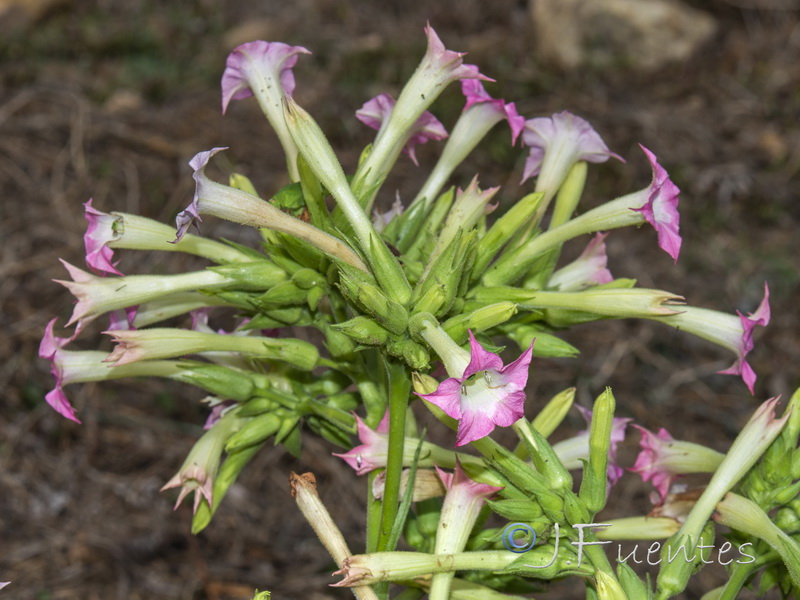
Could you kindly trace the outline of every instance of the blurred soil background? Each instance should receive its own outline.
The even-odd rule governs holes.
[[[637,143],[652,148],[680,188],[684,250],[677,266],[658,248],[653,230],[615,231],[608,239],[611,273],[684,295],[691,304],[732,312],[755,310],[767,280],[772,293],[773,323],[758,335],[751,362],[759,376],[754,399],[739,379],[714,374],[734,360],[729,352],[659,325],[628,321],[585,325],[565,335],[583,351],[577,360],[534,360],[528,416],[555,392],[574,384],[585,406],[608,384],[614,388],[620,414],[652,429],[667,425],[676,436],[724,450],[761,399],[790,392],[800,384],[800,187],[800,3],[787,0],[705,0],[692,3],[714,21],[714,31],[682,61],[642,70],[624,61],[567,68],[544,61],[526,2],[507,0],[348,2],[344,0],[244,1],[187,0],[174,2],[106,0],[4,1],[0,1],[0,366],[0,580],[13,582],[0,596],[22,600],[101,599],[249,599],[254,588],[273,590],[273,598],[348,598],[350,592],[330,589],[332,563],[292,504],[287,483],[289,471],[314,471],[322,496],[356,552],[363,548],[365,482],[329,453],[335,448],[307,434],[302,461],[286,456],[280,448],[266,450],[250,464],[205,533],[191,536],[189,502],[173,513],[174,494],[157,491],[176,472],[201,429],[206,413],[194,388],[149,381],[78,385],[66,389],[84,424],[80,427],[59,417],[42,400],[52,383],[47,364],[36,355],[46,321],[59,314],[62,327],[71,310],[71,296],[51,279],[66,278],[58,258],[83,266],[83,203],[92,196],[97,209],[138,213],[168,223],[192,199],[193,183],[187,161],[198,151],[230,145],[219,165],[249,175],[265,198],[288,182],[279,145],[253,100],[236,102],[221,117],[219,83],[228,52],[239,43],[264,38],[308,47],[314,55],[299,58],[295,98],[321,123],[349,171],[372,134],[352,113],[380,91],[397,94],[425,51],[424,24],[429,19],[448,48],[470,52],[467,60],[498,81],[486,87],[492,95],[514,101],[527,119],[567,109],[589,120],[613,150],[629,160],[591,167],[584,208],[648,185],[650,171]],[[501,185],[501,211],[533,185],[518,186],[526,151],[508,146],[508,129],[501,125],[457,174],[454,183],[465,185],[476,171],[483,186]],[[392,202],[396,188],[407,202],[436,158],[436,147],[419,147],[420,169],[402,157],[396,177],[384,187],[384,203]],[[647,513],[649,489],[631,473],[618,484],[608,517]],[[122,254],[124,273],[173,273],[192,268],[192,262],[178,256]],[[454,85],[432,109],[449,128],[464,104]],[[202,233],[256,243],[253,233],[207,219]],[[720,572],[709,568],[683,597],[696,598],[722,581]],[[82,349],[109,348],[97,326],[73,344]],[[557,583],[546,597],[581,598],[573,582]],[[631,431],[621,459],[632,465],[639,436]],[[583,427],[574,415],[556,436],[564,437]]]

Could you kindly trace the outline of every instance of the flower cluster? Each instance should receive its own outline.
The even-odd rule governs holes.
[[[682,296],[612,276],[606,252],[613,229],[647,223],[656,230],[658,245],[677,262],[682,243],[679,227],[678,190],[653,152],[641,146],[653,177],[646,187],[583,211],[579,206],[589,164],[618,158],[586,120],[567,111],[526,120],[512,103],[491,97],[485,86],[493,81],[444,45],[432,27],[426,26],[427,52],[396,99],[383,93],[365,102],[354,117],[378,132],[353,173],[348,173],[313,117],[294,100],[295,68],[308,49],[277,42],[247,42],[230,53],[222,79],[222,111],[233,110],[232,101],[255,97],[285,152],[290,185],[261,194],[248,178],[234,172],[226,185],[205,174],[222,146],[197,153],[189,162],[196,188],[191,202],[176,216],[175,228],[135,215],[102,212],[87,201],[86,261],[91,273],[64,262],[71,279],[60,281],[78,300],[66,326],[76,326],[67,338],[55,335],[56,318],[47,324],[39,355],[49,361],[56,386],[44,399],[61,415],[78,423],[77,412],[62,388],[73,383],[132,377],[164,377],[199,387],[210,409],[204,432],[177,473],[161,489],[178,488],[176,507],[193,492],[193,531],[203,530],[249,459],[271,439],[297,455],[309,430],[345,451],[336,453],[360,475],[371,474],[368,554],[353,557],[313,488],[313,476],[292,476],[300,506],[322,537],[358,598],[377,598],[371,584],[398,579],[427,591],[432,599],[485,596],[512,589],[515,578],[551,579],[574,573],[583,576],[599,597],[643,597],[636,576],[611,570],[600,549],[559,545],[559,530],[591,522],[624,472],[616,458],[631,418],[619,416],[612,391],[602,390],[592,408],[578,407],[587,428],[555,444],[547,441],[571,408],[576,390],[566,390],[546,403],[532,397],[530,367],[535,361],[578,354],[558,333],[572,325],[612,318],[649,318],[713,342],[736,353],[736,362],[725,373],[740,375],[752,394],[756,375],[745,358],[753,349],[754,329],[769,323],[768,288],[760,307],[745,317],[684,305]],[[520,138],[527,151],[522,182],[529,192],[499,211],[500,187],[480,187],[478,175],[458,182],[457,168],[495,125],[507,124],[512,147]],[[686,473],[713,472],[731,462],[715,451],[642,429],[642,452],[631,469],[655,485],[664,504],[674,479]],[[392,209],[382,213],[384,181],[404,152],[417,165],[415,146],[441,147],[438,160],[408,203],[396,196]],[[115,250],[186,252],[208,261],[202,270],[172,275],[122,274]],[[503,532],[482,530],[486,508],[527,528],[544,543],[523,560],[501,547]],[[264,242],[259,248],[205,238],[206,214],[259,230]],[[66,349],[89,325],[104,315],[110,318],[111,353]],[[443,89],[458,81],[466,103],[449,132],[430,108]],[[435,445],[417,430],[415,412],[426,409],[456,434],[452,444]],[[762,446],[781,429],[764,416],[759,432],[750,436]],[[511,451],[493,439],[496,428],[512,428],[519,444]],[[576,259],[561,265],[561,247],[574,241],[585,249]],[[715,488],[715,502],[743,476],[737,471]],[[394,553],[402,531],[414,553]],[[213,325],[219,317],[236,322],[231,333]],[[580,486],[574,486],[571,471],[582,470]],[[474,571],[470,578],[455,577],[458,570]],[[507,341],[518,347],[503,356]]]

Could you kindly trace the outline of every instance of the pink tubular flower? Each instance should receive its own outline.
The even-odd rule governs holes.
[[[461,446],[486,436],[497,426],[506,427],[511,425],[524,415],[525,388],[528,377],[528,370],[532,356],[533,343],[516,361],[504,366],[499,356],[485,350],[470,332],[471,359],[461,377],[451,377],[441,383],[436,391],[430,394],[417,394],[426,400],[441,408],[448,416],[459,421],[456,446]]]
[[[754,386],[757,376],[745,358],[754,347],[753,333],[756,326],[765,326],[770,322],[769,289],[765,281],[763,299],[755,311],[746,316],[737,311],[738,316],[724,313],[719,311],[689,306],[683,307],[675,314],[662,317],[648,317],[662,323],[693,334],[729,349],[737,354],[737,358],[731,367],[719,373],[724,374],[740,375],[751,393],[754,394]]]
[[[88,224],[84,239],[87,265],[97,274],[105,274],[124,275],[116,267],[116,263],[112,262],[113,258],[113,251],[107,244],[115,239],[115,223],[121,221],[119,217],[99,211],[92,207],[92,198],[84,204],[85,210],[85,216]]]
[[[559,165],[559,170],[563,170],[562,180],[571,165],[579,161],[602,163],[612,157],[624,161],[620,156],[610,151],[599,135],[587,121],[567,111],[563,111],[546,118],[536,118],[526,121],[523,133],[523,143],[531,149],[525,164],[522,181],[539,174],[547,161]],[[560,185],[560,180],[556,185]]]
[[[416,121],[412,127],[406,132],[407,141],[403,148],[403,152],[407,154],[414,164],[418,166],[414,148],[416,144],[423,144],[431,140],[441,140],[448,137],[448,133],[440,121],[429,111],[425,111]],[[383,93],[365,103],[356,113],[358,120],[376,130],[381,131],[387,123],[395,105],[395,100],[388,94]]]
[[[638,425],[634,425],[642,434],[640,442],[641,450],[633,466],[630,470],[641,475],[643,482],[650,482],[656,487],[663,503],[666,498],[673,479],[678,475],[666,469],[662,464],[664,450],[669,449],[669,444],[675,440],[665,428],[660,428],[657,435]]]
[[[506,103],[501,99],[494,99],[486,92],[480,80],[476,79],[465,79],[461,81],[462,88],[462,92],[466,98],[465,111],[476,105],[481,105],[489,109],[495,116],[497,120],[504,118],[507,120],[512,134],[512,146],[516,143],[518,137],[525,127],[525,119],[517,111],[514,103]]]
[[[45,397],[48,404],[62,416],[77,423],[81,422],[75,415],[75,410],[61,387],[65,384],[63,371],[59,359],[59,354],[62,348],[75,338],[61,338],[54,335],[54,328],[57,318],[53,318],[48,324],[39,348],[39,357],[50,361],[52,374],[56,383],[54,389],[47,393]]]
[[[424,67],[437,74],[442,84],[461,79],[478,79],[494,81],[480,73],[477,66],[463,63],[463,57],[467,53],[448,51],[430,24],[426,24],[425,31],[428,44],[427,51],[420,68]]]
[[[237,429],[240,424],[232,412],[228,412],[200,437],[193,447],[179,471],[162,487],[160,491],[179,487],[180,491],[174,509],[177,509],[185,497],[191,492],[195,493],[193,509],[195,513],[204,497],[209,506],[213,508],[213,486],[220,464],[223,451],[226,443]]]
[[[589,448],[590,428],[581,431],[575,436],[557,443],[553,445],[553,449],[566,469],[571,470],[581,468],[585,461],[589,459]],[[627,425],[633,420],[629,418],[614,418],[613,420],[608,457],[607,475],[609,487],[615,484],[624,473],[624,469],[617,464],[617,446],[624,441]],[[575,406],[588,425],[591,425],[592,415],[592,410],[576,405]]]
[[[607,257],[605,241],[608,233],[598,233],[592,239],[581,254],[576,260],[556,271],[549,280],[548,286],[563,291],[579,291],[591,286],[609,283],[613,281],[613,277],[607,267]]]
[[[657,434],[637,425],[632,425],[641,432],[641,450],[633,467],[628,470],[640,474],[644,482],[650,481],[656,488],[663,504],[666,499],[675,478],[683,474],[694,473],[713,473],[724,458],[723,454],[701,445],[674,439],[665,428],[660,428]]]
[[[254,41],[237,46],[228,56],[221,83],[222,91],[222,111],[224,115],[230,101],[253,96],[253,83],[259,84],[262,79],[270,78],[279,81],[284,93],[291,96],[296,85],[292,69],[296,64],[299,54],[310,54],[309,50],[300,46],[292,46],[279,42]]]
[[[753,395],[754,385],[757,377],[751,366],[745,359],[748,353],[754,348],[753,333],[756,326],[767,326],[770,320],[769,291],[766,281],[764,287],[764,296],[756,311],[745,316],[737,310],[742,327],[741,337],[736,346],[736,351],[739,356],[732,366],[718,373],[740,375]]]
[[[386,467],[388,454],[389,422],[389,412],[387,411],[375,430],[371,429],[356,415],[358,437],[362,444],[355,447],[346,453],[335,453],[332,455],[343,459],[355,470],[357,475],[363,475],[377,468]]]
[[[642,207],[633,210],[641,213],[644,218],[657,230],[659,246],[677,262],[682,242],[679,232],[678,194],[680,190],[670,179],[665,169],[658,163],[655,155],[644,146],[640,145],[650,162],[653,173],[653,180],[649,189],[648,201]]]
[[[205,168],[211,158],[217,153],[227,149],[227,147],[215,147],[208,151],[199,152],[190,160],[189,164],[193,170],[193,177],[196,181],[196,185],[193,199],[190,205],[176,216],[176,223],[177,229],[175,242],[180,241],[186,233],[189,227],[197,222],[203,222],[200,216],[199,201],[199,192]]]

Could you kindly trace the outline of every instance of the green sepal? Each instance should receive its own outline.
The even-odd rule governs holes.
[[[333,223],[331,217],[324,200],[323,188],[318,179],[301,154],[298,153],[297,162],[298,172],[300,179],[300,184],[304,201],[309,213],[311,224],[324,231],[333,231]]]
[[[349,392],[340,392],[342,393],[333,394],[324,399],[327,406],[331,407],[344,412],[349,413],[355,410],[360,404],[360,400],[356,394]]]
[[[353,445],[350,437],[338,428],[330,424],[326,420],[316,416],[310,416],[306,418],[306,422],[311,430],[333,444],[347,450],[351,449]]]
[[[220,241],[248,257],[252,258],[253,261],[260,261],[265,259],[265,255],[261,252],[253,248],[233,241],[225,238],[221,238]]]
[[[391,300],[401,305],[407,305],[412,295],[411,287],[402,269],[400,263],[377,233],[373,230],[370,234],[369,241],[369,247],[363,249],[367,254],[367,262],[378,281],[381,289]]]
[[[296,458],[300,458],[302,453],[302,430],[301,423],[297,423],[299,424],[290,431],[282,442],[283,447],[293,456]]]
[[[384,237],[393,243],[399,248],[407,247],[407,240],[414,238],[422,227],[424,223],[428,211],[422,201],[412,205],[399,216],[394,218],[386,227],[382,233]]]
[[[307,298],[307,305],[311,311],[316,311],[321,301],[325,296],[327,292],[327,290],[321,287],[314,287],[309,290]]]
[[[279,241],[291,258],[303,267],[316,269],[320,267],[326,257],[319,249],[304,240],[299,239],[279,231],[276,235]]]
[[[455,188],[453,186],[440,195],[426,217],[421,231],[417,235],[408,237],[403,244],[398,244],[399,249],[403,252],[405,261],[411,261],[418,260],[420,256],[424,255],[427,248],[433,244],[437,236],[437,232],[448,213],[452,205],[455,198]]]
[[[665,542],[661,552],[661,566],[657,578],[656,598],[668,598],[680,593],[685,589],[689,579],[704,566],[701,556],[702,552],[697,552],[696,547],[699,540],[693,540],[679,531]],[[712,544],[715,537],[714,522],[709,520],[704,527],[699,537],[707,545]],[[679,548],[683,547],[687,548],[685,552]]]
[[[625,562],[621,561],[617,563],[617,574],[619,582],[628,599],[629,600],[654,600],[653,590],[646,583],[641,580],[629,565]]]
[[[585,577],[593,575],[594,569],[585,559],[580,566],[568,542],[560,540],[557,554],[554,540],[545,544],[536,546],[530,550],[522,554],[518,558],[503,569],[502,573],[510,573],[525,577],[532,577],[538,579],[552,579],[569,575],[577,575]],[[564,536],[564,532],[560,532],[560,536]]]
[[[277,243],[266,243],[262,245],[268,254],[271,261],[272,261],[290,275],[302,269],[306,268],[290,257],[283,246]],[[271,232],[272,234],[276,234],[276,232]]]
[[[296,218],[301,218],[306,206],[302,190],[300,183],[295,182],[287,185],[278,190],[272,197],[271,202],[278,209],[291,215]]]

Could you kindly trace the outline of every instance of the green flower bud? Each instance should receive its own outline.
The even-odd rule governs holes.
[[[514,521],[529,522],[542,516],[543,512],[541,506],[535,501],[528,499],[515,499],[486,500],[489,507],[497,514],[510,521]]]
[[[233,452],[252,445],[261,443],[277,432],[281,428],[282,420],[275,411],[254,417],[246,422],[237,433],[234,434],[227,442],[225,448],[226,452]]]
[[[430,356],[427,350],[421,345],[409,339],[406,339],[401,344],[401,353],[402,357],[411,368],[417,370],[429,369]]]
[[[359,316],[344,322],[330,326],[335,331],[340,332],[359,343],[367,345],[384,345],[388,340],[390,335],[388,331],[373,319],[365,316]]]
[[[312,320],[307,310],[301,307],[275,308],[262,308],[264,315],[284,325],[306,326],[311,324]],[[252,329],[252,320],[251,327]]]
[[[560,425],[574,402],[576,388],[572,387],[562,391],[554,396],[545,406],[534,419],[531,424],[533,428],[541,434],[545,439],[550,436],[555,429]]]
[[[589,460],[584,469],[580,490],[580,497],[590,512],[594,514],[598,512],[605,506],[608,483],[607,478],[608,456],[611,445],[611,439],[615,406],[615,399],[610,388],[606,389],[596,400],[593,408],[589,442],[590,453]]]
[[[254,262],[240,263],[233,263],[211,267],[207,269],[239,282],[240,289],[249,290],[263,290],[271,288],[287,279],[287,273],[271,261],[263,260]]]
[[[412,384],[414,392],[420,395],[426,395],[435,392],[438,388],[439,382],[434,378],[429,375],[416,372],[412,372]]]
[[[619,582],[612,576],[598,569],[595,576],[598,600],[628,600],[628,597]],[[646,598],[646,596],[637,596],[633,598]]]
[[[254,390],[253,380],[245,372],[223,366],[197,362],[180,363],[181,370],[171,378],[180,381],[186,382],[201,388],[212,394],[221,398],[244,402],[250,398]]]
[[[316,286],[323,287],[326,285],[326,278],[315,270],[308,268],[303,268],[293,273],[291,278],[293,282],[303,289],[308,290]]]
[[[281,405],[273,399],[259,396],[251,399],[242,405],[238,415],[243,418],[257,416],[268,412],[272,412]]]
[[[661,554],[661,564],[657,579],[656,597],[660,600],[669,598],[682,592],[685,588],[690,577],[703,566],[703,559],[702,552],[697,550],[698,544],[708,545],[712,544],[715,536],[713,522],[709,521],[703,528],[697,540],[679,532],[673,536],[664,544]]]
[[[564,494],[564,514],[567,520],[571,524],[586,524],[592,522],[589,511],[586,506],[579,497],[570,490],[566,490]]]
[[[308,296],[308,291],[300,287],[295,283],[291,281],[285,281],[276,285],[260,296],[258,300],[259,306],[272,305],[278,306],[297,305],[305,304]]]
[[[229,177],[229,186],[258,197],[259,195],[252,181],[245,175],[238,173],[232,173]]]
[[[576,357],[580,352],[577,348],[553,334],[548,332],[548,328],[535,324],[521,325],[514,323],[502,328],[503,333],[513,340],[521,350],[527,349],[535,338],[533,355],[537,357],[549,358]]]
[[[446,304],[448,297],[445,284],[440,283],[430,286],[427,290],[419,299],[415,301],[412,307],[412,312],[425,312],[437,315],[441,315],[441,310]]]
[[[572,477],[559,459],[552,447],[540,433],[528,423],[524,416],[512,426],[526,447],[538,472],[542,474],[547,480],[550,490],[560,493],[572,489]]]
[[[467,343],[468,338],[468,330],[475,332],[485,331],[505,322],[517,313],[516,305],[511,302],[502,302],[478,308],[469,314],[462,314],[447,320],[442,324],[442,328],[459,344]]]
[[[776,526],[780,528],[785,533],[791,535],[800,532],[800,517],[792,510],[788,508],[781,508],[776,514],[774,521]]]

